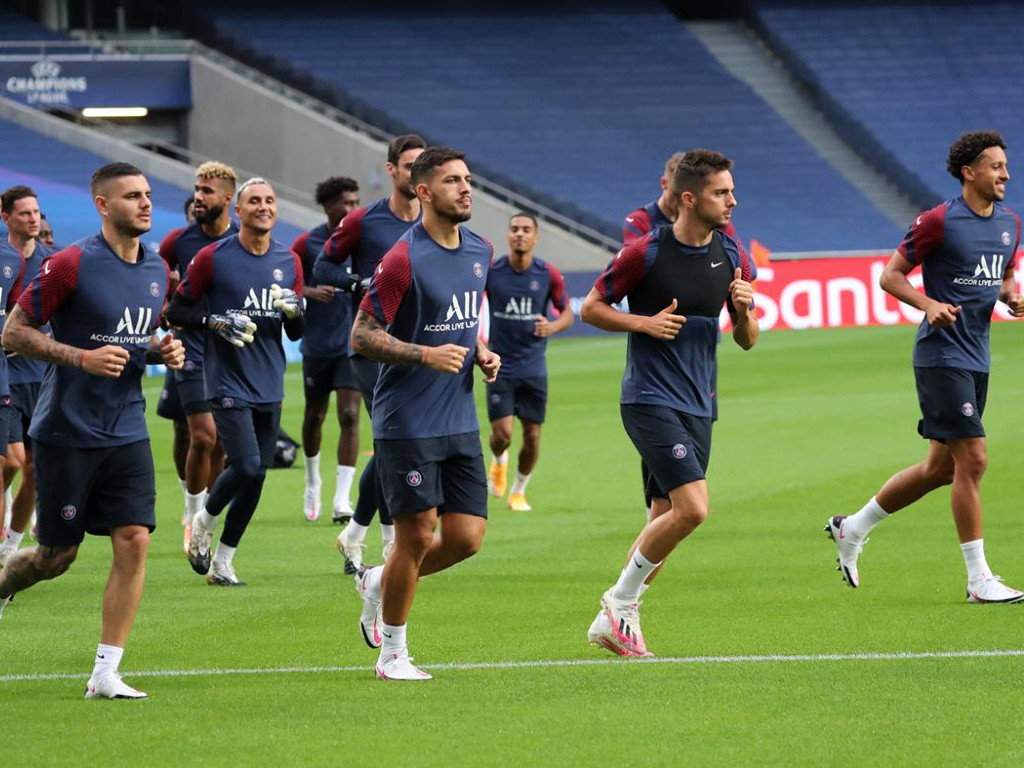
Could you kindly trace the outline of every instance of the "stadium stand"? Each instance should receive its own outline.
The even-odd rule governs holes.
[[[740,232],[780,252],[889,247],[902,233],[829,165],[747,86],[730,75],[666,8],[650,0],[639,0],[628,5],[597,2],[544,5],[500,0],[479,11],[450,5],[424,7],[390,3],[386,9],[328,7],[306,0],[280,5],[229,0],[216,4],[193,5],[192,17],[206,21],[195,28],[207,43],[391,132],[414,129],[433,141],[466,149],[476,171],[584,223],[615,235],[625,213],[658,195],[656,179],[671,152],[700,145],[716,148],[734,157],[740,206],[735,219]]]
[[[995,128],[1001,132],[1011,149],[1024,147],[1024,105],[1015,96],[1019,90],[1024,58],[1019,42],[1024,26],[1024,15],[1018,3],[913,2],[847,2],[823,4],[806,0],[757,0],[752,7],[751,23],[813,92],[825,113],[844,137],[902,187],[922,208],[954,195],[957,187],[943,166],[948,146],[962,131]],[[1010,184],[1006,201],[1019,211],[1024,205],[1024,191],[1019,184]],[[971,41],[964,39],[968,29],[979,36]]]

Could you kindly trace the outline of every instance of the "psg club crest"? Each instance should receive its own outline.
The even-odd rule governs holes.
[[[1001,238],[1004,245],[1010,245],[1011,239],[1010,234],[1006,231],[1004,231]]]
[[[160,287],[156,282],[152,282],[149,287],[150,292],[152,296],[157,297],[160,295]]]
[[[4,266],[3,271],[3,276],[9,279],[13,274],[13,269],[9,266]]]
[[[677,459],[681,459],[685,458],[687,454],[687,450],[685,446],[681,444],[675,444],[672,449],[672,453],[673,457]]]
[[[961,407],[961,411],[963,415],[969,417],[973,416],[974,412],[974,408],[972,404],[966,401]]]
[[[421,473],[415,470],[407,472],[406,479],[407,484],[412,487],[417,487],[421,485],[423,480]]]
[[[60,513],[62,518],[67,521],[71,521],[76,517],[77,511],[76,507],[73,505],[66,505],[60,509]]]
[[[283,280],[283,271],[280,269],[273,269],[273,278],[278,281]]]
[[[232,398],[228,397],[222,399],[222,407],[227,408],[232,408],[234,403]]]
[[[183,369],[187,371],[193,370],[195,366],[195,361],[188,359],[183,363]]]
[[[529,284],[529,288],[531,291],[535,291],[539,290],[539,282],[535,280],[531,280]]]
[[[478,263],[474,263],[473,268],[474,275],[479,278],[483,278],[483,269],[480,263],[476,262]]]

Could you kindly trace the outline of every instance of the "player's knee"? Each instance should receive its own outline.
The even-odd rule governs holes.
[[[327,406],[319,402],[307,402],[304,412],[304,426],[309,426],[318,427],[323,424],[326,417],[327,410]]]
[[[691,506],[681,509],[672,509],[672,516],[674,526],[683,535],[685,535],[699,526],[707,519],[708,511],[707,507],[695,507]]]
[[[973,480],[979,480],[984,474],[987,467],[987,453],[983,447],[975,450],[972,450],[957,458],[955,466],[955,474]]]
[[[211,452],[216,442],[216,430],[209,425],[203,424],[190,429],[190,446],[192,450],[202,453],[207,453]]]
[[[359,418],[359,408],[357,403],[356,405],[340,407],[338,409],[338,416],[339,424],[342,430],[351,430],[357,427]]]
[[[503,425],[500,426],[492,425],[492,434],[491,441],[493,447],[501,451],[508,447],[511,441],[511,430]]]
[[[251,456],[242,457],[231,463],[232,469],[240,475],[246,483],[261,482],[265,477],[265,469],[261,464],[259,455],[249,455]]]
[[[952,483],[954,476],[954,465],[950,462],[943,462],[941,463],[930,463],[925,465],[925,474],[931,486],[938,487],[948,485]]]
[[[464,537],[460,537],[454,544],[453,549],[458,560],[464,560],[469,558],[476,554],[481,549],[484,534],[480,533],[479,535],[469,535]]]
[[[118,531],[116,535],[117,539],[115,548],[120,563],[140,563],[144,561],[148,551],[150,540],[150,534],[147,528],[139,526],[132,526],[131,528]]]
[[[523,437],[524,443],[529,445],[534,448],[539,447],[541,431],[539,424],[523,424]]]

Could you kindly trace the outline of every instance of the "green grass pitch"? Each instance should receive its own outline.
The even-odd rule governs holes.
[[[81,696],[99,633],[99,607],[110,556],[104,540],[88,539],[69,574],[19,595],[0,624],[0,765],[81,766],[577,766],[594,765],[793,766],[1020,766],[1024,760],[1019,728],[1024,656],[951,653],[1024,649],[1022,606],[972,606],[964,600],[964,569],[948,507],[948,490],[941,490],[876,529],[861,561],[862,587],[851,591],[833,569],[834,549],[821,529],[828,514],[855,512],[892,472],[923,457],[910,359],[912,327],[769,333],[747,354],[726,340],[721,349],[720,410],[709,477],[713,513],[705,525],[676,551],[640,611],[650,648],[663,662],[622,661],[586,644],[586,630],[643,520],[637,456],[619,424],[617,396],[624,354],[623,338],[553,341],[549,353],[551,399],[540,463],[527,494],[535,511],[517,515],[492,499],[489,532],[478,557],[421,583],[409,630],[411,653],[436,676],[426,684],[384,684],[372,677],[375,653],[364,646],[356,626],[360,605],[351,580],[342,576],[330,520],[309,524],[301,516],[303,469],[271,471],[259,510],[234,560],[245,590],[214,589],[192,573],[180,550],[182,497],[172,469],[168,423],[151,416],[159,495],[146,592],[122,667],[128,681],[150,692],[145,702],[84,702]],[[987,557],[1012,587],[1024,584],[1024,523],[1020,509],[1020,437],[1024,430],[1024,365],[1019,327],[999,323],[992,331],[994,356],[988,409],[989,467],[984,486]],[[291,369],[283,425],[298,436],[302,409],[301,380]],[[323,454],[325,503],[333,494],[332,448],[337,425],[328,424]],[[380,556],[377,527],[370,533],[369,561]],[[160,383],[149,379],[145,387],[152,409]]]

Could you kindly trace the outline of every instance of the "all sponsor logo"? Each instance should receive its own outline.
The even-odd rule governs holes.
[[[251,287],[248,292],[243,304],[244,313],[252,317],[276,317],[280,312],[273,307],[273,300],[271,296],[269,288],[256,289]]]
[[[77,510],[75,506],[70,504],[62,507],[60,511],[60,515],[64,520],[69,521],[73,520],[77,514]]]
[[[429,323],[424,326],[424,331],[433,332],[443,332],[461,330],[477,326],[479,318],[479,292],[474,290],[464,292],[461,296],[457,294],[452,294],[451,302],[447,308],[444,320],[438,323]]]
[[[413,470],[406,474],[406,481],[409,486],[413,487],[417,487],[421,485],[423,480],[421,473],[419,471]]]
[[[675,444],[672,449],[672,453],[673,457],[677,459],[681,459],[685,458],[687,454],[687,450],[685,446],[681,444]]]
[[[125,307],[112,334],[94,333],[90,336],[91,340],[105,343],[124,344],[148,344],[153,328],[154,312],[151,307]]]

